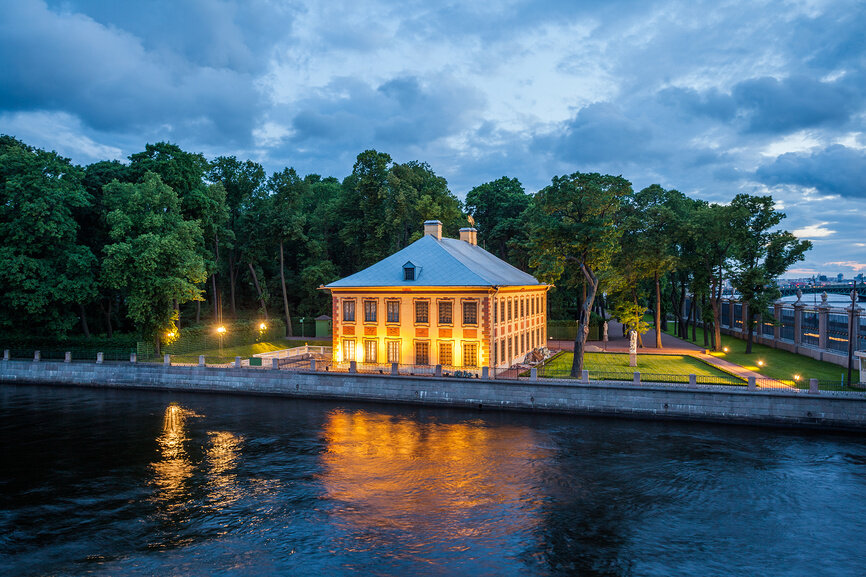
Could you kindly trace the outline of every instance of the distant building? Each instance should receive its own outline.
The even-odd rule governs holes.
[[[441,221],[426,221],[424,225],[424,237],[364,270],[325,286],[331,291],[333,306],[333,353],[335,362],[391,363],[456,367],[509,366],[546,342],[546,292],[550,287],[477,246],[477,231],[473,228],[460,229],[460,239],[443,238]]]

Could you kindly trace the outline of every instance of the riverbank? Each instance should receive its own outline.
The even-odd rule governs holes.
[[[18,361],[0,361],[0,383],[40,384],[280,396],[284,397],[383,402],[440,406],[672,420],[686,420],[735,424],[770,425],[846,430],[866,430],[866,397],[858,393],[829,393],[811,394],[786,390],[748,390],[743,387],[634,384],[630,382],[611,381],[583,383],[553,380],[492,380],[274,370],[254,368],[234,368],[118,363],[75,363]]]

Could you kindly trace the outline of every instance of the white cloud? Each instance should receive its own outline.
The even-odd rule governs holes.
[[[800,238],[814,239],[815,238],[826,238],[835,234],[838,231],[827,228],[826,225],[832,224],[829,222],[822,222],[810,225],[792,231],[794,235]]]
[[[831,266],[846,267],[852,269],[856,273],[862,272],[866,272],[866,263],[860,263],[853,261],[835,261],[825,263],[825,266]]]

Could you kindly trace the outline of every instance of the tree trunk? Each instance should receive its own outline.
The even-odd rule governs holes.
[[[86,317],[85,307],[81,302],[79,304],[81,323],[82,330],[85,338],[89,339],[91,335],[89,329]]]
[[[173,307],[176,318],[177,316],[176,327],[178,331],[179,332],[181,328],[181,324],[179,310],[179,304],[177,300],[178,299],[173,299]]]
[[[268,314],[265,301],[263,295],[257,276],[255,269],[251,263],[248,264],[254,283],[263,312],[266,321],[268,318]]]
[[[679,304],[677,298],[677,292],[675,289],[674,283],[672,283],[671,292],[671,302],[673,310],[675,314],[674,325],[674,336],[681,337],[680,331],[679,320],[679,316],[677,312],[679,309]]]
[[[211,279],[212,277],[213,308],[214,306],[214,316],[213,318],[214,322],[219,322],[219,309],[217,287],[215,275],[217,274],[213,273]]]
[[[196,304],[196,324],[200,323],[201,313],[201,301],[197,299]]]
[[[236,302],[235,293],[237,277],[236,264],[234,258],[234,251],[232,250],[229,255],[230,292],[231,308],[233,318],[237,316]]]
[[[697,312],[697,304],[696,295],[693,295],[691,303],[691,322],[692,334],[691,338],[692,342],[697,342],[696,334]]]
[[[703,313],[706,309],[707,303],[707,299],[706,295],[702,295],[701,309],[702,315],[703,337],[703,344],[704,348],[709,348],[709,328],[704,320],[704,316]]]
[[[661,298],[659,274],[656,272],[654,276],[656,296],[655,304],[654,319],[656,333],[655,344],[657,349],[663,349],[661,333]]]
[[[682,282],[680,286],[680,298],[679,303],[680,305],[677,316],[679,328],[680,338],[687,340],[688,336],[687,315],[684,314],[686,291],[686,283]]]
[[[753,336],[754,328],[753,307],[749,306],[747,312],[747,324],[748,322],[747,333],[746,345],[745,354],[751,354],[752,350]]]
[[[637,331],[637,327],[633,327],[637,334],[637,344],[638,348],[643,348],[642,335]],[[633,303],[637,309],[638,303],[637,292],[634,290],[632,290],[633,299]]]
[[[584,298],[579,310],[578,319],[578,328],[574,343],[574,349],[573,362],[571,370],[571,376],[577,378],[581,378],[584,364],[584,350],[589,331],[590,312],[598,287],[598,280],[589,267],[581,264],[581,269],[587,282],[584,283]]]
[[[108,338],[112,338],[113,334],[112,324],[111,320],[112,306],[112,299],[108,297],[107,302],[107,307],[102,307],[105,316],[106,326],[106,330]]]
[[[291,318],[289,313],[289,309],[285,279],[284,268],[284,248],[283,241],[280,239],[280,270],[282,293],[283,298],[286,322],[286,336],[292,336]]]

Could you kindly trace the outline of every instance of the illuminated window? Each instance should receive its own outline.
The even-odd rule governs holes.
[[[364,300],[364,311],[365,317],[363,321],[373,323],[377,322],[377,301],[373,300]]]
[[[512,320],[512,300],[508,298],[507,307],[507,320],[510,321]]]
[[[351,300],[343,300],[343,322],[355,322],[355,302],[352,298]]]
[[[343,341],[343,361],[345,362],[354,361],[356,357],[355,356],[355,339],[347,339]]]
[[[415,301],[415,324],[429,324],[429,301],[424,300]]]
[[[438,306],[439,320],[439,324],[453,324],[453,303],[450,301],[439,301]]]
[[[429,365],[429,342],[420,341],[415,343],[415,364],[420,365]]]
[[[466,301],[462,303],[463,309],[463,325],[477,325],[477,301]]]
[[[387,363],[400,363],[400,340],[392,340],[387,342]]]
[[[537,302],[535,297],[531,297],[531,314],[534,315],[536,314],[536,308]]]
[[[507,359],[509,363],[514,356],[513,351],[513,337],[509,336],[508,339],[508,354]]]
[[[525,342],[525,337],[527,336],[523,332],[520,336],[520,349],[521,353],[518,354],[521,354],[526,349]]]
[[[504,338],[500,343],[500,349],[501,351],[500,356],[503,361],[506,359],[506,342]]]
[[[503,323],[506,319],[506,311],[505,306],[506,308],[505,300],[503,299],[501,300],[500,301],[500,318]]]
[[[465,343],[462,345],[463,357],[463,366],[470,367],[476,367],[478,364],[477,355],[478,348],[477,343]]]
[[[377,340],[364,340],[364,362],[369,363],[377,363]]]
[[[445,366],[449,366],[453,365],[453,344],[449,342],[440,342],[439,345],[439,364]]]
[[[395,301],[390,300],[386,302],[387,311],[386,309],[388,323],[399,323],[399,317],[400,301]]]
[[[519,302],[520,308],[520,317],[518,318],[522,318],[525,316],[524,313],[525,312],[524,307],[525,299],[521,298],[520,298]]]
[[[494,323],[495,325],[498,321],[498,308],[494,303],[493,307]]]

